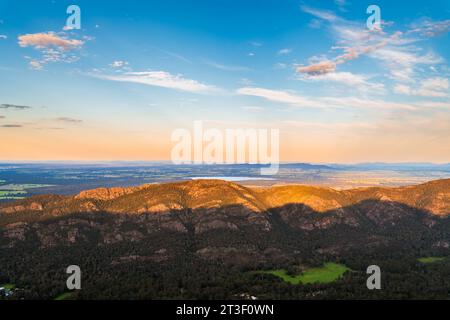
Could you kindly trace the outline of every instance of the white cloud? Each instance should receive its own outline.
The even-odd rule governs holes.
[[[5,35],[0,35],[0,39],[7,39],[7,36]]]
[[[377,129],[378,127],[375,123],[357,122],[314,122],[291,120],[287,120],[282,122],[283,123],[289,126],[311,130],[311,129],[326,130],[330,131],[341,130],[366,129]]]
[[[39,61],[35,60],[31,60],[29,63],[30,68],[34,70],[39,70],[43,69],[42,63]]]
[[[287,104],[292,106],[304,108],[344,108],[348,107],[353,108],[363,109],[367,108],[372,109],[391,109],[416,110],[419,108],[412,104],[399,103],[372,99],[365,99],[354,97],[321,97],[317,98],[313,97],[307,97],[294,94],[286,91],[276,90],[254,87],[245,87],[237,90],[237,94],[243,95],[260,97],[270,101]]]
[[[264,110],[264,108],[257,106],[244,106],[243,109],[247,111],[254,112],[260,112]]]
[[[423,36],[426,37],[436,37],[446,33],[450,31],[450,19],[448,20],[436,21],[431,21],[430,19],[426,19],[414,24],[413,23],[413,28],[409,31],[412,33],[418,33]]]
[[[304,97],[300,96],[294,95],[285,91],[274,90],[262,88],[254,87],[245,87],[237,90],[237,94],[243,95],[254,96],[263,98],[271,101],[284,103],[300,107],[317,107],[317,103]]]
[[[221,64],[213,61],[209,61],[209,60],[205,62],[206,64],[215,68],[218,69],[225,71],[249,71],[250,69],[250,68],[242,66],[229,65]]]
[[[414,81],[414,71],[417,65],[434,65],[442,62],[443,60],[432,52],[420,55],[408,48],[390,47],[388,48],[384,48],[370,54],[370,56],[383,62],[390,71],[391,76],[396,80],[403,82],[410,82]]]
[[[277,53],[279,55],[286,55],[291,53],[292,51],[292,49],[286,48],[282,48],[284,49],[280,49]]]
[[[394,88],[394,92],[400,94],[416,96],[431,97],[448,97],[449,82],[447,78],[436,77],[434,78],[429,78],[422,81],[420,87],[414,89],[407,85],[401,84],[397,84]]]
[[[394,92],[395,92],[399,94],[403,94],[410,95],[411,93],[411,88],[409,86],[402,84],[397,84],[394,88]]]
[[[446,78],[437,77],[433,78],[430,78],[423,81],[422,86],[422,87],[427,89],[440,91],[449,89],[449,80]]]
[[[260,42],[255,41],[251,41],[250,44],[255,47],[261,47],[263,44]]]
[[[246,78],[242,78],[237,82],[241,85],[248,86],[253,84],[253,81],[250,79]]]
[[[339,6],[345,6],[346,4],[346,0],[335,0],[334,2]]]
[[[316,17],[321,19],[326,20],[330,22],[333,22],[339,19],[333,12],[329,11],[322,10],[313,8],[308,6],[303,5],[303,6],[300,7],[302,11],[303,11]]]
[[[116,60],[118,61],[112,61],[114,62],[110,64],[111,67],[116,68],[121,68],[130,64],[126,61],[120,60]]]
[[[279,63],[275,63],[273,67],[275,69],[286,69],[288,65],[284,63],[278,62]]]
[[[335,82],[342,85],[349,86],[356,88],[362,91],[371,91],[374,93],[385,93],[384,84],[380,83],[373,83],[368,81],[368,77],[363,75],[354,74],[349,72],[333,72],[331,73],[327,73],[315,76],[305,76],[299,80],[322,81],[326,81]]]
[[[92,74],[90,75],[102,79],[114,81],[137,83],[152,86],[162,87],[177,90],[198,93],[217,93],[221,91],[220,89],[214,86],[204,84],[194,80],[184,78],[181,74],[173,75],[168,72],[162,71],[148,71],[144,72],[129,72],[118,75],[112,75]]]

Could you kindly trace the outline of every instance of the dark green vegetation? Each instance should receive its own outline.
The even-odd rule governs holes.
[[[238,299],[249,295],[264,299],[450,299],[450,219],[442,213],[448,208],[447,197],[450,181],[415,188],[395,189],[358,190],[357,194],[303,187],[284,187],[268,193],[221,182],[200,182],[151,187],[133,190],[102,190],[83,194],[79,197],[41,196],[0,206],[0,283],[13,283],[21,290],[14,293],[13,299],[54,299],[66,293],[67,266],[77,264],[82,269],[82,289],[68,298],[81,299]],[[369,265],[379,265],[382,272],[382,290],[368,291],[366,270]],[[285,279],[303,279],[302,285],[294,285],[273,275],[257,272],[261,270],[285,270]],[[403,199],[410,204],[378,199],[365,199],[366,195]],[[423,263],[417,260],[424,257],[441,257],[445,259],[435,263]],[[430,210],[436,210],[441,216],[432,214]],[[352,271],[344,273],[345,266]],[[332,261],[336,264],[324,265]]]

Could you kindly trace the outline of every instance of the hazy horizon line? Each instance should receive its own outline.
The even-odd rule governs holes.
[[[174,164],[171,160],[4,160],[0,159],[0,164],[59,164],[74,164],[78,163],[83,164],[96,164],[119,163],[150,163],[155,164],[159,163],[164,164],[170,164],[176,166],[188,165],[195,166],[204,165],[204,166],[227,165],[245,165],[264,166],[269,164],[251,163],[218,163],[214,164],[198,163]],[[299,164],[322,165],[357,165],[370,164],[411,165],[450,165],[450,160],[447,162],[415,161],[372,161],[350,162],[311,162],[298,160],[296,161],[280,161],[279,164]]]

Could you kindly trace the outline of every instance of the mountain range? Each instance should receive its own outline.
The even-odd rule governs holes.
[[[49,284],[36,283],[32,276],[24,277],[19,270],[25,270],[28,263],[42,266],[43,270],[35,268],[33,272],[48,272],[48,268],[61,268],[66,263],[72,264],[79,258],[79,263],[95,270],[101,265],[111,269],[106,278],[110,279],[117,269],[141,265],[162,277],[186,275],[186,270],[196,270],[199,283],[203,283],[202,273],[214,269],[223,274],[217,278],[224,279],[235,268],[242,270],[263,269],[274,266],[288,268],[301,265],[313,266],[329,260],[344,262],[355,270],[363,270],[364,265],[376,261],[416,259],[424,255],[447,255],[450,248],[450,179],[403,187],[374,187],[345,190],[299,185],[283,185],[268,187],[247,187],[234,183],[218,180],[200,180],[122,188],[102,188],[83,191],[73,196],[41,195],[13,202],[0,204],[0,247],[5,254],[0,255],[0,267],[8,281],[21,281],[23,286],[28,286],[27,297],[42,292],[42,287],[50,288]],[[95,289],[83,291],[84,298],[104,297]],[[162,292],[152,287],[151,292],[159,298],[165,295],[170,298],[179,296]],[[167,287],[177,286],[173,278],[169,278]],[[119,288],[111,297],[123,297]],[[154,270],[163,267],[166,273],[159,273]],[[186,289],[192,296],[198,293]],[[224,293],[219,298],[230,298]],[[125,277],[134,277],[132,272]]]

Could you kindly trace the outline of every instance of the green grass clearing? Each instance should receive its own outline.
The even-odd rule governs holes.
[[[0,287],[3,287],[8,290],[11,290],[15,288],[15,285],[11,284],[0,284]]]
[[[259,273],[271,274],[280,278],[284,281],[288,283],[296,285],[300,284],[323,283],[330,283],[342,277],[344,273],[350,270],[349,268],[342,264],[331,263],[327,263],[322,267],[308,269],[299,275],[293,276],[287,274],[286,270],[282,269],[278,270],[266,271],[260,271]]]
[[[56,300],[70,300],[74,299],[74,293],[72,292],[68,292],[64,293],[60,295],[53,299]]]
[[[443,257],[423,257],[418,259],[419,262],[427,264],[433,263],[440,262],[446,259]]]

